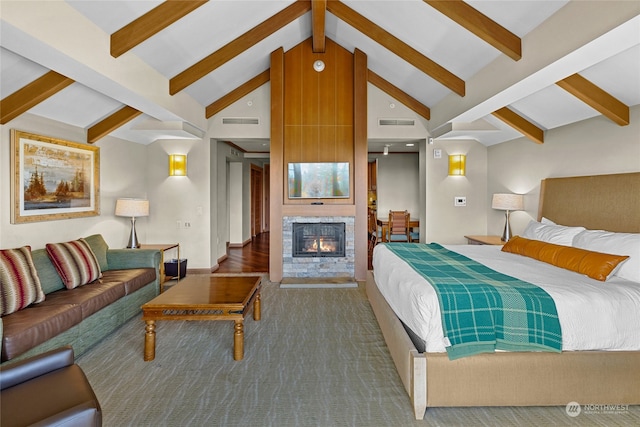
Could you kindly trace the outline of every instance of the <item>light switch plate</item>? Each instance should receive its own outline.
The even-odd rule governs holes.
[[[466,206],[466,197],[464,196],[455,196],[454,199],[454,206]]]
[[[433,151],[433,155],[434,159],[440,159],[442,156],[442,150],[440,149],[434,149]]]

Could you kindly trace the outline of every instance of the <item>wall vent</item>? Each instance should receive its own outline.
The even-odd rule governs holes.
[[[379,126],[414,126],[415,124],[415,120],[411,119],[379,119]]]
[[[249,125],[258,125],[259,123],[259,119],[257,118],[223,118],[222,121],[223,124]]]

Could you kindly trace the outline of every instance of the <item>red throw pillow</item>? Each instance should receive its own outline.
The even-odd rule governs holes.
[[[0,250],[0,315],[4,316],[22,309],[34,303],[38,303],[45,300],[45,295],[42,289],[40,281],[32,259],[31,250],[30,246],[25,246],[20,248]]]
[[[46,244],[46,248],[48,255],[62,279],[66,288],[70,289],[90,283],[102,277],[101,269],[95,255],[88,244],[83,238],[78,240],[62,243],[52,243]]]

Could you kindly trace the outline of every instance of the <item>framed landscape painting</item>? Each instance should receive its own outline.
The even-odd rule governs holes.
[[[12,170],[12,223],[20,223],[66,219],[99,215],[99,147],[37,135],[16,130],[11,130]]]

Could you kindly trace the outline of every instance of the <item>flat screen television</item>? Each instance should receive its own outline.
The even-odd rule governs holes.
[[[288,196],[292,199],[350,198],[349,162],[315,162],[313,163],[288,163]]]

